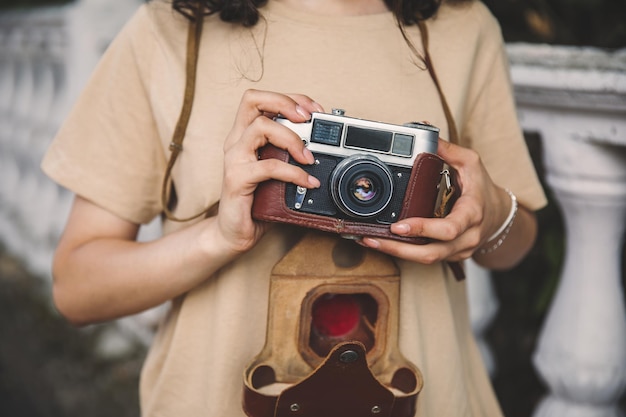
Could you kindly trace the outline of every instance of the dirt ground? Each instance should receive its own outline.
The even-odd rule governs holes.
[[[59,316],[50,303],[50,288],[41,279],[30,276],[19,262],[0,249],[0,416],[23,417],[111,417],[137,417],[139,413],[137,388],[139,371],[144,355],[143,349],[139,347],[132,354],[113,360],[98,359],[94,353],[94,344],[99,333],[106,329],[105,325],[81,329],[73,328]]]

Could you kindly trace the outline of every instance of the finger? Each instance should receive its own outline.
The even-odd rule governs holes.
[[[256,188],[258,183],[272,179],[284,182],[291,183],[307,188],[318,188],[320,184],[319,180],[297,166],[286,163],[274,158],[270,158],[239,166],[242,168],[239,172],[230,171],[228,175],[224,177],[224,182],[229,186],[224,189],[232,189],[235,194],[251,195]],[[243,192],[235,190],[244,190]]]
[[[425,245],[421,245],[393,240],[368,237],[365,237],[359,242],[364,246],[372,248],[395,257],[424,264],[431,264],[443,261],[461,261],[471,257],[476,247],[473,245],[474,239],[469,235],[450,242],[446,242],[434,241]]]
[[[416,217],[403,219],[397,222],[392,224],[390,228],[391,232],[400,236],[411,237],[423,237],[443,241],[450,241],[457,238],[474,224],[471,215],[457,208],[457,213],[450,213],[446,218],[420,218]]]
[[[423,245],[419,245],[387,239],[368,237],[363,237],[360,242],[364,246],[368,247],[398,258],[429,265],[444,260],[452,251],[449,244],[442,242],[435,242]]]
[[[308,97],[304,95],[297,94],[289,95],[273,92],[250,89],[245,92],[242,97],[236,117],[234,125],[234,130],[240,133],[255,119],[260,116],[267,115],[275,115],[280,114],[295,123],[304,122],[311,119],[311,112],[323,110],[321,106]],[[237,137],[240,135],[233,135]]]
[[[257,150],[269,143],[281,149],[285,150],[298,162],[302,164],[312,164],[314,161],[314,157],[302,140],[294,131],[285,126],[265,117],[259,117],[248,127],[242,136],[241,140],[234,144],[233,149],[236,155],[242,155],[246,161],[256,160]]]
[[[438,149],[437,154],[442,157],[442,159],[452,166],[458,169],[466,165],[480,164],[480,156],[476,151],[451,143],[439,138]]]
[[[323,107],[318,103],[309,97],[305,95],[301,94],[286,94],[291,98],[303,108],[310,113],[318,112],[319,113],[324,113],[325,111]]]

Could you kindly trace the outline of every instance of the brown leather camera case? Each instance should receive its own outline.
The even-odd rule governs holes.
[[[270,180],[260,184],[256,190],[252,210],[252,214],[255,219],[264,221],[286,223],[348,236],[369,236],[386,238],[420,244],[427,244],[430,239],[414,237],[409,238],[391,234],[389,224],[381,224],[367,223],[302,212],[288,208],[285,203],[286,183],[276,180]],[[440,200],[440,185],[445,163],[438,155],[427,153],[421,153],[416,159],[411,172],[411,176],[404,199],[399,219],[411,217],[423,217],[430,218],[435,216],[435,211]],[[288,162],[290,157],[287,152],[272,145],[267,145],[259,150],[259,159],[273,158]],[[453,203],[453,198],[447,203],[450,207]],[[459,190],[459,186],[454,186],[455,191]]]
[[[389,417],[411,417],[415,414],[417,397],[424,384],[423,377],[417,365],[408,360],[400,351],[399,338],[400,271],[392,259],[376,251],[367,250],[352,242],[334,237],[326,233],[309,232],[274,266],[270,280],[268,316],[265,346],[244,370],[243,409],[249,417],[359,417],[366,416]],[[317,352],[313,345],[314,336],[313,313],[315,301],[328,295],[364,295],[376,304],[374,317],[367,323],[375,342],[367,351],[362,343],[349,337],[332,348],[328,354]]]

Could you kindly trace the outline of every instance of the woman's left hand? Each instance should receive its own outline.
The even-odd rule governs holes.
[[[444,218],[406,218],[391,225],[391,231],[399,236],[422,237],[433,239],[432,243],[419,245],[387,239],[365,237],[360,241],[363,245],[400,258],[425,264],[430,264],[441,261],[460,261],[471,257],[501,225],[506,219],[511,208],[511,199],[506,191],[494,184],[477,153],[472,150],[439,139],[438,154],[451,166],[457,170],[462,192],[450,213]]]

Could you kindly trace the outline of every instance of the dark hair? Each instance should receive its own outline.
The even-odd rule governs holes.
[[[247,27],[253,26],[259,21],[259,15],[258,8],[267,3],[267,0],[172,0],[173,8],[186,17],[193,20],[200,16],[218,14],[223,21],[233,23],[241,24]],[[420,20],[428,19],[434,15],[444,0],[388,0],[384,0],[387,6],[394,14],[399,22],[405,25],[411,25],[416,23]],[[451,2],[459,2],[464,0],[445,0]]]

